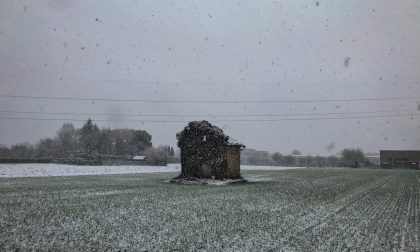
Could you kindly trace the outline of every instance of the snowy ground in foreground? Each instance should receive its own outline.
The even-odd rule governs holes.
[[[33,177],[56,176],[94,175],[111,174],[149,173],[164,172],[180,172],[181,169],[180,164],[168,164],[168,166],[81,166],[73,165],[51,164],[0,164],[0,177]],[[288,167],[266,166],[261,166],[241,165],[241,170],[284,170],[302,168],[300,167]]]
[[[173,177],[176,173],[156,173],[107,176],[42,177],[32,178],[0,178],[0,251],[303,251],[420,251],[420,171],[405,170],[316,168],[290,170],[286,172],[270,171],[244,171],[243,175],[250,183],[220,187],[195,185],[187,186],[165,183],[166,179]]]

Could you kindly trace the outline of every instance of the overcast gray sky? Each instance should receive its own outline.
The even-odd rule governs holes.
[[[420,96],[420,4],[419,0],[291,1],[160,1],[48,0],[42,1],[0,0],[0,95],[160,100],[243,101],[348,99]],[[344,147],[360,147],[367,152],[382,149],[420,149],[420,116],[412,116],[331,120],[231,121],[240,119],[265,120],[298,118],[359,117],[383,115],[379,113],[292,116],[282,117],[238,117],[234,115],[297,114],[311,114],[388,111],[387,115],[418,113],[420,99],[378,100],[343,102],[219,103],[183,103],[91,101],[29,99],[0,97],[0,144],[8,145],[20,142],[35,142],[42,137],[53,136],[63,121],[14,120],[4,118],[68,118],[86,120],[89,116],[58,114],[63,112],[117,114],[121,116],[90,116],[93,120],[109,119],[114,121],[97,123],[101,127],[145,129],[153,135],[153,144],[176,144],[175,134],[186,125],[182,122],[154,122],[124,121],[124,119],[145,120],[183,120],[206,119],[225,129],[229,135],[251,148],[288,153],[297,148],[306,154],[334,154]],[[128,117],[123,114],[173,115],[178,114],[198,114],[202,117]],[[53,115],[12,113],[4,111],[57,113]],[[204,115],[232,114],[219,118]],[[74,125],[79,128],[83,123],[75,121]]]

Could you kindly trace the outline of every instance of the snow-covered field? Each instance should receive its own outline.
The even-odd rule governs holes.
[[[82,166],[72,165],[50,164],[0,164],[0,177],[33,177],[56,176],[76,176],[83,175],[120,174],[143,173],[170,172],[180,172],[181,169],[180,164],[168,164],[168,166]],[[301,167],[287,167],[265,166],[256,166],[242,165],[241,170],[278,170],[295,169]]]
[[[363,169],[325,169],[315,168],[278,171],[244,170],[242,174],[250,183],[214,186],[169,184],[164,181],[173,177],[173,173],[153,173],[87,176],[0,178],[0,251],[244,251],[420,251],[420,171],[373,170]]]

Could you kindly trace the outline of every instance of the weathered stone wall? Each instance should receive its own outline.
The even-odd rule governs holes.
[[[226,166],[227,170],[226,171],[226,177],[232,179],[237,179],[241,177],[240,172],[240,156],[241,146],[239,145],[228,145],[226,149],[226,151],[225,156],[227,165]]]

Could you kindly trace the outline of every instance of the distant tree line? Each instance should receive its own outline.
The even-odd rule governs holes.
[[[148,155],[157,159],[161,159],[167,156],[174,156],[174,148],[167,146],[160,146],[157,148],[152,148],[152,137],[147,131],[130,129],[120,129],[100,128],[89,118],[80,129],[76,129],[72,123],[64,123],[56,133],[55,137],[42,139],[34,145],[26,143],[13,145],[9,148],[5,146],[0,146],[0,157],[15,158],[64,158],[93,156],[98,157],[114,156],[127,157],[138,155]]]
[[[366,158],[362,150],[358,148],[347,148],[342,150],[338,156],[320,156],[302,155],[300,151],[296,150],[293,151],[292,154],[284,155],[278,152],[272,154],[266,153],[262,155],[259,153],[251,154],[245,157],[241,157],[241,163],[251,165],[264,165],[287,166],[318,167],[352,167],[356,168],[362,166],[374,166]]]

